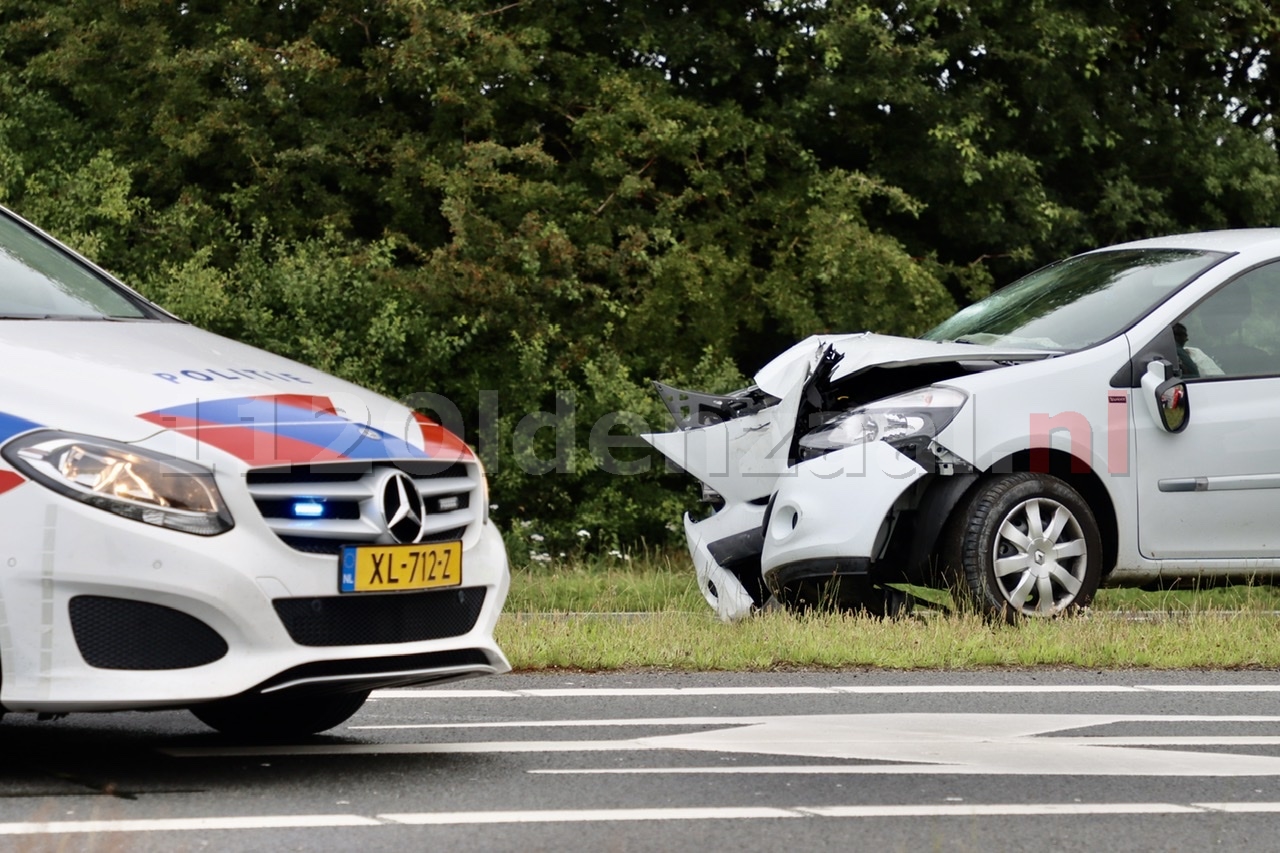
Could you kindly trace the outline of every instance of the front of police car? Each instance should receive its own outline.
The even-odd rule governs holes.
[[[479,458],[455,435],[405,406],[290,361],[177,322],[16,217],[0,215],[0,357],[5,365],[0,421],[0,704],[8,711],[60,712],[186,706],[217,729],[248,734],[299,734],[331,727],[355,711],[372,688],[459,680],[510,669],[492,636],[509,580],[505,548],[489,517],[485,477]]]

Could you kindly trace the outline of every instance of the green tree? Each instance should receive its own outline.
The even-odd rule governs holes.
[[[796,2],[781,0],[699,6],[670,2],[416,0],[244,3],[81,0],[73,3],[0,2],[0,198],[190,320],[400,397],[427,390],[455,400],[491,468],[499,517],[534,519],[545,534],[569,544],[584,526],[598,543],[663,539],[689,496],[685,480],[651,461],[648,471],[620,477],[589,451],[588,436],[615,411],[631,412],[612,432],[667,428],[650,379],[728,391],[784,346],[811,333],[860,329],[913,335],[1026,268],[1087,246],[1166,231],[1275,222],[1278,175],[1272,122],[1276,83],[1268,64],[1280,20],[1262,0],[1111,0]],[[531,475],[524,468],[557,456],[550,429],[530,433],[525,417],[573,399],[577,439],[557,474]],[[618,459],[643,464],[642,451],[621,448]]]

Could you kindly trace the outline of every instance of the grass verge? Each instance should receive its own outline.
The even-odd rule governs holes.
[[[1269,668],[1280,665],[1280,636],[1274,616],[1254,611],[1221,615],[1202,613],[1176,618],[1136,621],[1113,613],[1053,621],[1032,620],[1018,626],[990,625],[975,617],[935,616],[890,621],[836,614],[798,616],[774,611],[733,624],[722,624],[711,615],[667,611],[636,618],[588,614],[507,616],[498,624],[498,640],[517,670],[562,668],[596,671],[641,668],[663,668],[696,671],[742,671],[804,668],[964,669],[1049,666],[1089,668]]]
[[[989,625],[981,619],[929,609],[903,620],[889,621],[838,614],[804,614],[770,611],[735,624],[720,623],[702,599],[687,561],[678,556],[653,556],[637,562],[576,563],[516,569],[505,613],[498,626],[496,637],[518,671],[549,669],[618,670],[641,668],[739,671],[801,668],[963,669],[1050,666],[1089,668],[1268,668],[1280,666],[1280,591],[1270,586],[1241,586],[1203,591],[1102,590],[1088,615],[1052,621],[1029,620],[1019,626]]]

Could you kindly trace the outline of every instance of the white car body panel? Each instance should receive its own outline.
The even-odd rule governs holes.
[[[764,538],[761,569],[766,574],[787,564],[839,554],[871,557],[879,553],[884,544],[886,520],[895,501],[927,472],[882,441],[836,451],[795,468],[795,475],[781,480],[772,508],[772,517]],[[852,492],[857,494],[856,509],[848,501]]]
[[[786,399],[763,412],[692,430],[649,435],[644,437],[674,462],[731,501],[744,502],[766,496],[774,490],[778,478],[787,472],[787,451],[801,389],[798,385]]]

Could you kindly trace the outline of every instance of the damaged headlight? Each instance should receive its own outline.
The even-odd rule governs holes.
[[[197,535],[214,535],[232,528],[233,521],[214,482],[212,472],[193,463],[100,438],[45,431],[23,435],[4,447],[2,456],[25,476],[63,495],[124,517]]]
[[[836,416],[801,437],[798,443],[800,460],[809,459],[843,448],[882,440],[900,450],[928,442],[950,423],[965,403],[967,396],[962,392],[951,388],[929,387],[878,401]]]

